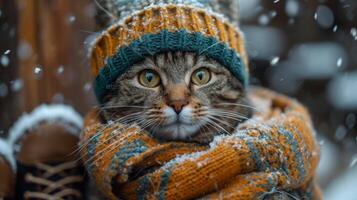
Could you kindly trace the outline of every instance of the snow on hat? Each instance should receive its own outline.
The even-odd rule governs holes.
[[[149,56],[170,51],[175,51],[194,52],[215,60],[228,69],[242,84],[246,86],[248,82],[248,61],[245,50],[242,34],[238,27],[232,24],[239,24],[220,14],[222,10],[214,7],[222,1],[212,0],[101,0],[107,4],[108,12],[114,13],[116,16],[113,24],[99,35],[93,43],[90,53],[92,74],[96,77],[94,84],[94,89],[99,102],[103,104],[103,97],[111,88],[116,79],[128,69],[132,65],[143,60],[147,56]],[[231,0],[228,2],[236,2],[235,0]]]
[[[26,113],[19,118],[9,130],[9,140],[10,144],[15,144],[27,131],[32,129],[42,122],[52,122],[61,123],[61,122],[65,125],[69,124],[73,126],[67,126],[70,133],[78,137],[80,132],[76,129],[82,129],[83,120],[81,116],[71,107],[66,105],[61,104],[57,104],[47,105],[44,104],[37,107],[32,112],[28,114]],[[72,130],[75,126],[76,130]]]
[[[1,156],[10,164],[13,171],[16,171],[16,164],[15,159],[13,155],[13,149],[11,144],[6,141],[2,139],[0,139],[0,156]]]

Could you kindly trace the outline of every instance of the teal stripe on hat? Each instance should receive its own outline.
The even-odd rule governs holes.
[[[248,83],[248,73],[245,68],[238,52],[230,48],[224,43],[219,41],[213,37],[208,37],[198,32],[190,33],[185,30],[180,30],[175,32],[171,32],[164,30],[156,34],[146,34],[139,39],[134,41],[127,46],[119,48],[115,54],[107,59],[104,67],[100,70],[98,75],[94,81],[94,90],[98,100],[100,103],[104,103],[103,98],[111,89],[115,80],[133,65],[145,59],[145,57],[171,51],[193,52],[213,59],[228,69],[234,77],[235,76],[245,87]]]

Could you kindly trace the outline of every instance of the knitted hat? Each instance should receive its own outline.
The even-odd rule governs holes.
[[[231,22],[223,16],[217,13],[223,11],[213,6],[220,4],[215,0],[105,0],[109,11],[119,17],[114,17],[114,23],[101,34],[94,42],[90,53],[92,74],[96,77],[94,84],[94,88],[98,101],[103,104],[103,97],[112,87],[113,82],[132,65],[143,60],[147,56],[151,56],[170,51],[175,51],[194,52],[215,60],[226,68],[245,86],[248,84],[248,63],[246,53],[244,47],[243,37],[238,27],[233,25],[238,23],[231,20]],[[231,16],[230,19],[235,18]]]

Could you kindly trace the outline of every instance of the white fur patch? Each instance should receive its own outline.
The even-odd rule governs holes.
[[[191,136],[199,130],[200,126],[199,124],[194,124],[192,118],[192,109],[188,107],[184,107],[178,116],[175,111],[170,107],[168,107],[163,110],[163,114],[165,115],[165,122],[162,126],[155,129],[155,134],[160,137],[166,139],[186,139]]]

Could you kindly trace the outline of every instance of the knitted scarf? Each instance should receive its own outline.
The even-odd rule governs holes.
[[[284,191],[293,194],[298,194],[304,199],[320,199],[319,189],[314,180],[314,176],[319,158],[319,148],[315,141],[315,135],[309,115],[305,108],[294,100],[264,89],[253,88],[249,89],[249,98],[257,109],[252,118],[239,125],[237,131],[229,135],[219,135],[208,145],[203,145],[192,143],[159,141],[146,132],[141,130],[134,124],[130,126],[114,123],[103,123],[99,116],[99,111],[95,109],[87,115],[81,141],[82,148],[81,153],[88,171],[97,186],[108,199],[170,199],[226,199],[245,200],[264,199],[265,196],[277,191]]]

